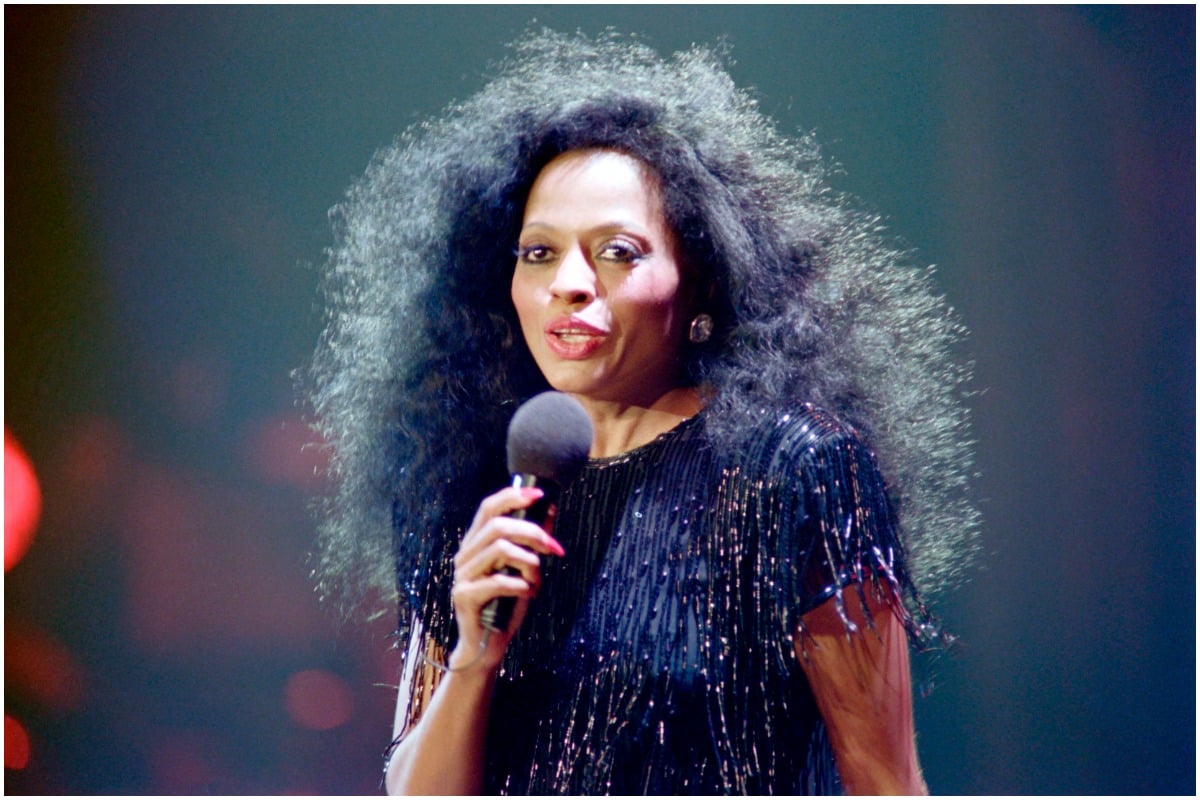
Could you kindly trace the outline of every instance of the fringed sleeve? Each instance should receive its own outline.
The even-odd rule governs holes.
[[[782,509],[777,545],[779,551],[777,585],[784,595],[779,598],[788,628],[785,635],[803,629],[802,615],[832,598],[850,634],[856,629],[846,613],[846,601],[865,602],[865,591],[872,591],[894,609],[915,640],[921,634],[912,611],[920,607],[906,568],[903,542],[887,490],[872,453],[853,430],[821,411],[814,411],[786,420],[771,471],[783,485],[779,486]]]

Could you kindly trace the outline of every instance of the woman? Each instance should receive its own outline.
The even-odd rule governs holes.
[[[394,580],[401,594],[399,644],[406,655],[385,778],[394,793],[923,793],[913,734],[907,645],[936,639],[913,582],[936,588],[951,579],[969,545],[975,514],[960,492],[969,464],[959,393],[965,375],[945,355],[960,331],[924,281],[877,238],[878,221],[854,212],[825,186],[813,146],[782,140],[708,53],[693,50],[666,63],[641,46],[544,33],[530,39],[487,89],[381,153],[339,211],[339,245],[330,261],[328,295],[333,314],[315,361],[315,401],[334,453],[338,492],[330,501],[318,571],[327,595],[353,603],[362,587]],[[581,401],[596,430],[588,464],[563,495],[553,534],[511,515],[535,502],[538,492],[504,488],[503,432],[518,403],[549,387]],[[518,599],[513,621],[503,633],[485,634],[480,610],[501,595]],[[397,571],[381,581],[381,562]]]

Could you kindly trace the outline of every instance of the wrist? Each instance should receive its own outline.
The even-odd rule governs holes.
[[[499,662],[502,652],[498,655],[493,653],[489,640],[492,635],[490,631],[485,631],[480,641],[468,643],[461,638],[447,660],[448,672],[455,675],[480,677],[481,676],[493,677],[499,666]]]

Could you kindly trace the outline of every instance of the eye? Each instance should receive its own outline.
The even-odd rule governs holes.
[[[606,243],[599,250],[596,258],[617,263],[629,264],[636,263],[647,256],[638,246],[623,240],[614,240]]]
[[[522,262],[532,264],[544,263],[552,259],[553,254],[548,246],[537,244],[518,246],[516,256]]]

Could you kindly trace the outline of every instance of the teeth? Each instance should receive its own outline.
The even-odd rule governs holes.
[[[588,334],[572,333],[557,333],[558,337],[565,342],[572,343],[581,342],[590,338]]]

